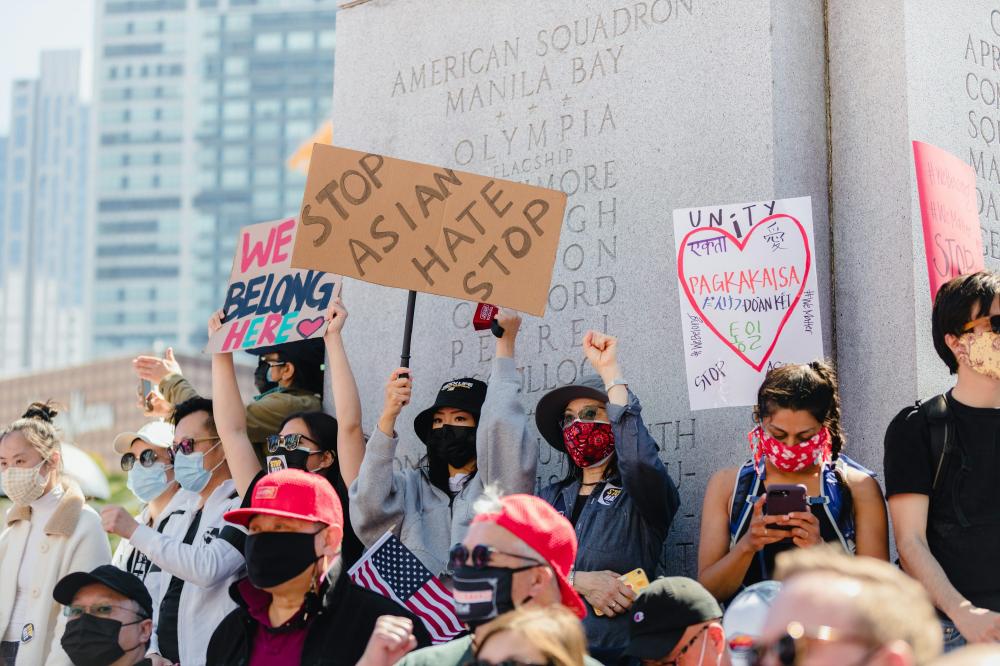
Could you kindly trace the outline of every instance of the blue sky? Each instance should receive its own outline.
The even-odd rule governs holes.
[[[11,83],[16,79],[37,77],[40,51],[48,49],[78,48],[83,51],[82,72],[83,76],[82,93],[84,99],[89,101],[91,84],[94,0],[0,0],[0,136],[8,133]]]

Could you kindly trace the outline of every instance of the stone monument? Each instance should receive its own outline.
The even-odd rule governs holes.
[[[895,409],[947,385],[929,341],[927,281],[909,140],[916,137],[980,162],[987,253],[1000,258],[1000,176],[993,157],[1000,109],[1000,14],[983,0],[965,3],[960,11],[930,2],[660,0],[451,2],[444,0],[372,0],[339,12],[333,119],[335,145],[562,189],[569,200],[545,318],[525,317],[517,348],[525,404],[531,412],[544,391],[576,380],[585,365],[579,339],[589,327],[619,336],[623,371],[643,405],[643,416],[682,495],[682,507],[670,534],[673,572],[694,575],[702,497],[711,472],[746,460],[750,407],[690,412],[679,317],[672,219],[674,208],[811,196],[825,352],[841,370],[849,451],[864,463],[881,469],[881,436]],[[488,374],[494,338],[471,329],[472,303],[421,294],[417,300],[413,353],[414,403],[403,412],[401,464],[413,464],[423,453],[408,424],[446,378]],[[347,343],[362,394],[367,430],[376,426],[385,379],[398,363],[406,293],[352,281],[344,291],[351,314]],[[565,474],[565,461],[540,440],[539,484]]]

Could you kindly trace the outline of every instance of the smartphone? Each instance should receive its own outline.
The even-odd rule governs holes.
[[[637,594],[650,585],[646,572],[642,568],[638,568],[619,577],[619,580],[623,582]],[[593,608],[595,615],[603,616],[603,612],[596,608]]]
[[[152,384],[150,380],[140,379],[138,383],[137,390],[138,394],[144,400],[152,390]]]
[[[803,484],[776,484],[768,487],[764,510],[765,515],[774,516],[784,515],[793,512],[804,512],[808,510],[807,489]],[[791,530],[790,526],[771,525],[771,529]]]

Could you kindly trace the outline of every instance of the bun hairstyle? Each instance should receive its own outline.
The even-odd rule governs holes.
[[[831,451],[833,460],[837,459],[845,443],[845,438],[841,428],[841,411],[838,384],[836,374],[831,365],[824,361],[814,361],[807,364],[793,364],[777,367],[768,372],[758,391],[758,397],[754,412],[755,419],[760,422],[778,409],[806,410],[830,431],[831,438]]]
[[[55,405],[51,400],[44,403],[38,402],[34,402],[30,404],[26,411],[22,414],[22,418],[27,419],[35,419],[52,424],[58,413]]]
[[[61,441],[61,436],[53,421],[58,413],[55,404],[51,401],[31,403],[21,417],[11,423],[0,432],[0,440],[14,432],[18,432],[40,455],[46,461],[51,461],[53,454],[59,454],[59,461],[55,470],[57,474],[62,472]]]

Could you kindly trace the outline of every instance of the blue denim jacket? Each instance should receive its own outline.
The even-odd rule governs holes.
[[[670,525],[679,505],[678,492],[658,454],[658,447],[642,421],[640,402],[630,390],[628,406],[609,404],[607,409],[615,440],[617,466],[606,481],[595,487],[579,517],[575,529],[579,544],[575,567],[577,571],[609,570],[622,575],[640,567],[653,578]],[[587,602],[588,614],[584,621],[589,646],[599,648],[624,648],[628,641],[630,612],[612,618],[596,616]],[[580,481],[564,480],[543,488],[539,495],[569,519],[580,488]]]

